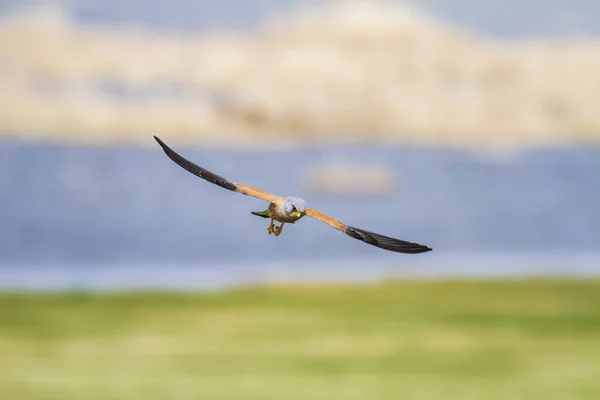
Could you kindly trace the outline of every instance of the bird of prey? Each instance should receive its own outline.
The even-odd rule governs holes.
[[[199,166],[178,154],[157,137],[154,137],[168,157],[185,170],[209,182],[228,190],[261,199],[270,203],[265,211],[250,212],[254,215],[270,219],[270,224],[267,229],[268,233],[277,236],[281,234],[284,223],[293,224],[305,216],[309,216],[325,223],[351,237],[380,248],[398,253],[415,254],[431,251],[432,249],[426,246],[389,237],[347,225],[325,214],[314,209],[308,208],[305,201],[297,197],[284,197],[271,194],[251,186],[233,182]],[[281,225],[275,226],[274,221],[278,221]]]

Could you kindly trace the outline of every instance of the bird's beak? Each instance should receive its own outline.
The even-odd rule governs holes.
[[[298,218],[302,216],[302,213],[298,211],[294,211],[293,214],[294,216]]]

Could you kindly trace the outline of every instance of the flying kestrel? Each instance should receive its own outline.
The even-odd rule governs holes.
[[[314,218],[327,224],[351,237],[362,241],[368,244],[387,250],[400,253],[415,254],[431,251],[432,249],[426,246],[397,239],[349,226],[319,211],[306,207],[306,202],[302,199],[295,197],[284,197],[271,194],[251,186],[232,182],[205,169],[184,158],[169,147],[158,137],[154,136],[168,157],[185,170],[209,182],[228,190],[264,200],[270,203],[266,210],[251,213],[261,217],[270,219],[270,224],[267,229],[269,234],[280,235],[285,223],[293,224],[305,215]],[[275,227],[274,220],[282,224]]]

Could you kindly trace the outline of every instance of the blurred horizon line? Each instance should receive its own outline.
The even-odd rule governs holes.
[[[467,255],[463,253],[439,254],[427,258],[382,256],[376,257],[355,257],[345,260],[335,259],[277,260],[269,262],[191,263],[99,263],[94,266],[83,267],[73,264],[30,264],[16,268],[0,263],[0,294],[15,291],[43,291],[60,292],[72,290],[103,291],[189,290],[194,291],[227,290],[252,286],[263,287],[296,284],[320,285],[325,284],[369,284],[388,281],[508,280],[523,279],[563,280],[600,279],[600,253],[572,254],[564,251],[556,254],[533,254],[509,255],[500,253]]]

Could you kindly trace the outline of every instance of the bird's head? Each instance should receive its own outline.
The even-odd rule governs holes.
[[[295,197],[286,197],[283,202],[283,207],[284,211],[287,215],[291,215],[300,218],[305,214],[306,210],[306,202],[302,199]]]

